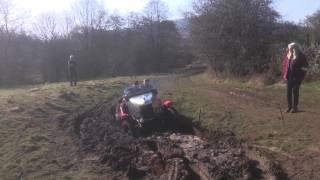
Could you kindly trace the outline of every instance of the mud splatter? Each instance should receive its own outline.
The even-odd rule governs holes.
[[[124,132],[114,119],[110,112],[112,101],[108,101],[74,117],[69,125],[73,126],[71,129],[81,147],[80,150],[85,153],[94,153],[98,157],[98,162],[103,166],[109,166],[123,174],[123,178],[130,179],[163,179],[176,180],[199,179],[203,180],[218,179],[277,179],[277,173],[273,173],[274,167],[260,165],[259,159],[252,159],[252,152],[250,158],[248,155],[248,149],[244,147],[240,141],[238,141],[234,134],[230,132],[224,132],[204,133],[197,136],[189,131],[183,131],[184,127],[190,130],[190,123],[184,126],[180,126],[177,131],[158,132],[142,137],[134,137]],[[182,122],[186,119],[178,119]],[[183,118],[183,116],[178,117]]]

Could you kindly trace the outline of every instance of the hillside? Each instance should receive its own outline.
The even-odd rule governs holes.
[[[280,84],[272,86],[257,86],[250,82],[220,80],[203,74],[186,77],[174,76],[150,76],[154,81],[162,97],[174,99],[176,109],[186,118],[191,119],[202,126],[197,133],[182,135],[178,133],[170,134],[156,134],[149,137],[136,139],[126,135],[113,125],[110,113],[110,108],[119,96],[123,87],[135,79],[127,77],[81,82],[79,86],[71,88],[65,83],[43,85],[0,90],[0,104],[1,108],[0,125],[0,168],[0,176],[4,179],[96,179],[125,178],[140,177],[139,172],[146,173],[144,178],[158,177],[175,179],[179,176],[186,177],[231,177],[239,179],[249,175],[255,177],[252,172],[259,172],[261,178],[276,177],[295,179],[311,179],[319,176],[320,165],[317,159],[319,152],[319,137],[318,131],[320,125],[317,121],[319,117],[319,83],[309,83],[303,85],[301,95],[301,112],[294,114],[286,114],[282,112],[285,107],[284,98],[284,86]],[[196,156],[189,156],[193,150],[187,148],[194,148],[200,153]],[[136,147],[144,147],[146,151],[137,150]],[[207,164],[202,160],[209,159],[211,163]],[[210,152],[214,152],[213,156],[206,156]],[[138,158],[146,159],[151,161],[142,161]],[[139,81],[145,77],[138,77]],[[159,154],[164,157],[159,159]]]

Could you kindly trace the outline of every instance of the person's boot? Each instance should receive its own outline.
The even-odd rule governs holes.
[[[287,107],[289,108],[286,110],[286,113],[289,113],[290,112],[292,108],[291,107]]]
[[[297,113],[298,112],[298,108],[296,107],[294,107],[291,113]]]

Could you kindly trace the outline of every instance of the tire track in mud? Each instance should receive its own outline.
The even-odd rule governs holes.
[[[272,163],[266,163],[261,154],[256,155],[254,150],[250,150],[244,146],[231,132],[217,132],[209,133],[203,130],[201,134],[185,133],[175,132],[156,132],[148,136],[135,138],[124,132],[116,122],[111,113],[110,110],[115,102],[115,98],[110,98],[105,101],[94,106],[88,110],[73,117],[68,123],[63,126],[71,130],[80,146],[80,151],[85,154],[95,154],[98,158],[98,162],[103,166],[107,165],[116,171],[121,172],[122,176],[112,177],[116,179],[164,179],[162,180],[195,179],[207,180],[216,179],[282,179],[287,177],[279,165],[272,167]],[[181,122],[187,121],[184,116],[179,116]],[[276,173],[272,168],[276,168],[280,173]]]

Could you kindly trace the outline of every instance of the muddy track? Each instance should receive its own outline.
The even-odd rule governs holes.
[[[254,150],[243,146],[241,142],[237,140],[234,134],[229,132],[220,132],[197,134],[187,133],[181,128],[182,131],[155,133],[145,137],[135,138],[123,132],[110,113],[110,109],[115,101],[109,98],[108,100],[95,106],[84,112],[72,117],[69,123],[64,123],[62,126],[70,130],[75,137],[75,141],[80,144],[80,152],[97,155],[100,164],[109,166],[117,171],[122,172],[122,176],[114,179],[164,179],[162,180],[195,179],[207,180],[216,179],[280,179],[287,178],[279,166],[274,166],[271,160],[264,160],[267,158]],[[185,121],[182,115],[180,121]],[[191,125],[189,123],[186,127]]]

